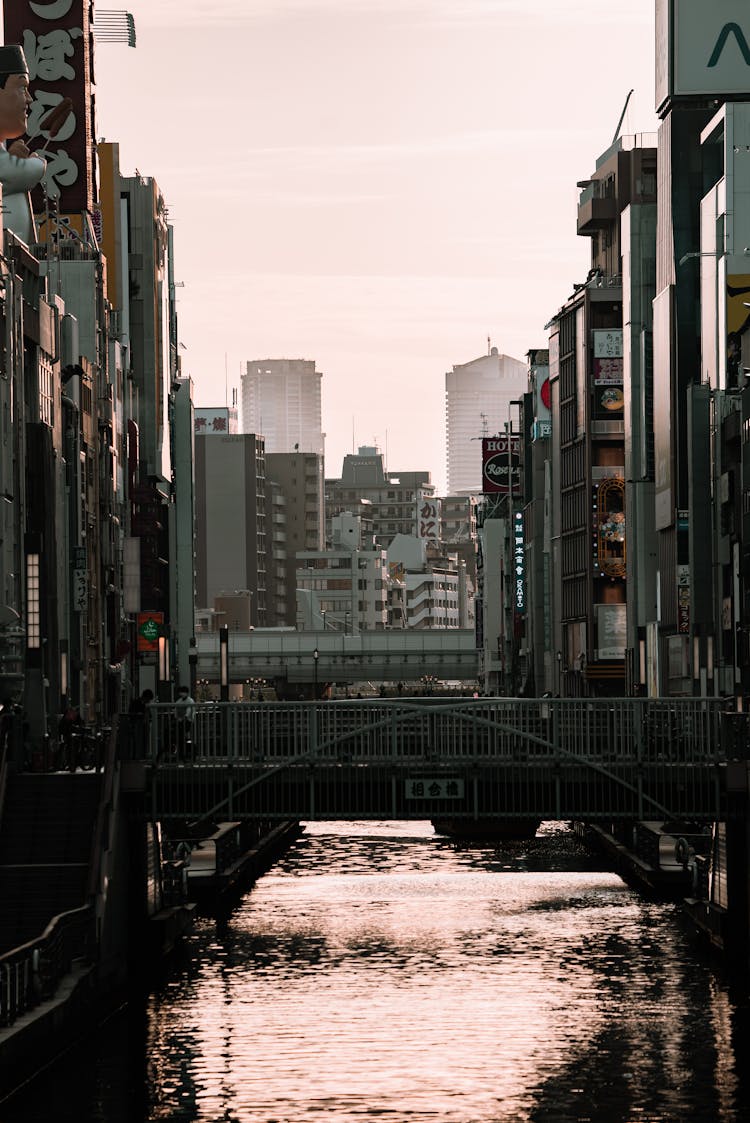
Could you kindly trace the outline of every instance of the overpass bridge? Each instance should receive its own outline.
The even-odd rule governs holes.
[[[727,775],[736,746],[727,744],[726,699],[663,699],[550,700],[417,698],[413,699],[290,703],[216,703],[197,706],[190,737],[183,739],[170,706],[153,705],[147,741],[143,746],[150,803],[143,810],[157,820],[466,819],[646,820],[685,819],[714,822],[727,817]]]
[[[239,683],[258,678],[296,685],[333,682],[349,684],[366,680],[381,682],[414,681],[428,675],[444,680],[476,680],[478,665],[475,632],[469,629],[445,629],[366,631],[352,634],[331,630],[299,632],[291,629],[257,629],[252,632],[228,632],[229,681]],[[196,635],[197,678],[219,683],[220,679],[220,633],[204,632]]]

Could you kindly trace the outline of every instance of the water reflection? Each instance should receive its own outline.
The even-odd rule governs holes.
[[[299,1123],[310,1120],[467,1123],[564,1123],[574,1121],[669,1123],[686,1120],[733,1123],[750,1117],[750,1088],[741,1059],[748,1042],[747,1010],[700,958],[674,907],[649,903],[581,854],[572,837],[551,826],[536,843],[460,846],[435,837],[429,824],[312,824],[283,861],[257,884],[223,925],[202,922],[183,959],[134,1020],[134,1082],[129,1119]],[[25,1114],[0,1115],[6,1123],[64,1116],[35,1114],[27,1101]],[[78,1119],[122,1118],[83,1113]]]

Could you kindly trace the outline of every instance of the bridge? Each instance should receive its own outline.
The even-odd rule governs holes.
[[[329,682],[350,683],[366,680],[380,682],[415,681],[426,675],[445,680],[476,679],[478,662],[474,630],[450,629],[368,631],[351,634],[335,631],[299,632],[292,629],[260,629],[250,632],[228,632],[228,654],[231,682],[242,682],[255,678],[288,682],[292,685]],[[196,635],[196,673],[198,678],[218,683],[220,679],[220,632],[203,632]]]
[[[175,722],[172,706],[153,705],[146,739],[138,745],[139,729],[131,730],[130,756],[143,757],[151,803],[143,810],[157,820],[466,819],[646,820],[682,819],[713,822],[727,818],[727,775],[737,746],[729,743],[725,699],[462,699],[416,698],[287,703],[200,704],[187,737]]]

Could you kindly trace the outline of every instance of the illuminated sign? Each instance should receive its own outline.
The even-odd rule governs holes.
[[[514,514],[513,529],[513,554],[515,598],[514,605],[516,613],[521,615],[525,610],[525,556],[524,533],[523,513],[517,510]]]

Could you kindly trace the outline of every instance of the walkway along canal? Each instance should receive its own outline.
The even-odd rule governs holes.
[[[648,902],[585,853],[567,830],[546,823],[535,842],[461,845],[435,835],[429,823],[335,823],[313,822],[276,866],[259,880],[224,923],[200,919],[180,961],[144,1001],[84,1049],[2,1109],[3,1123],[71,1120],[290,1123],[328,1118],[340,1123],[374,1117],[389,1123],[499,1123],[647,1120],[651,1123],[739,1123],[750,1116],[750,1078],[745,1060],[748,1043],[748,1006],[705,958],[677,905]]]

